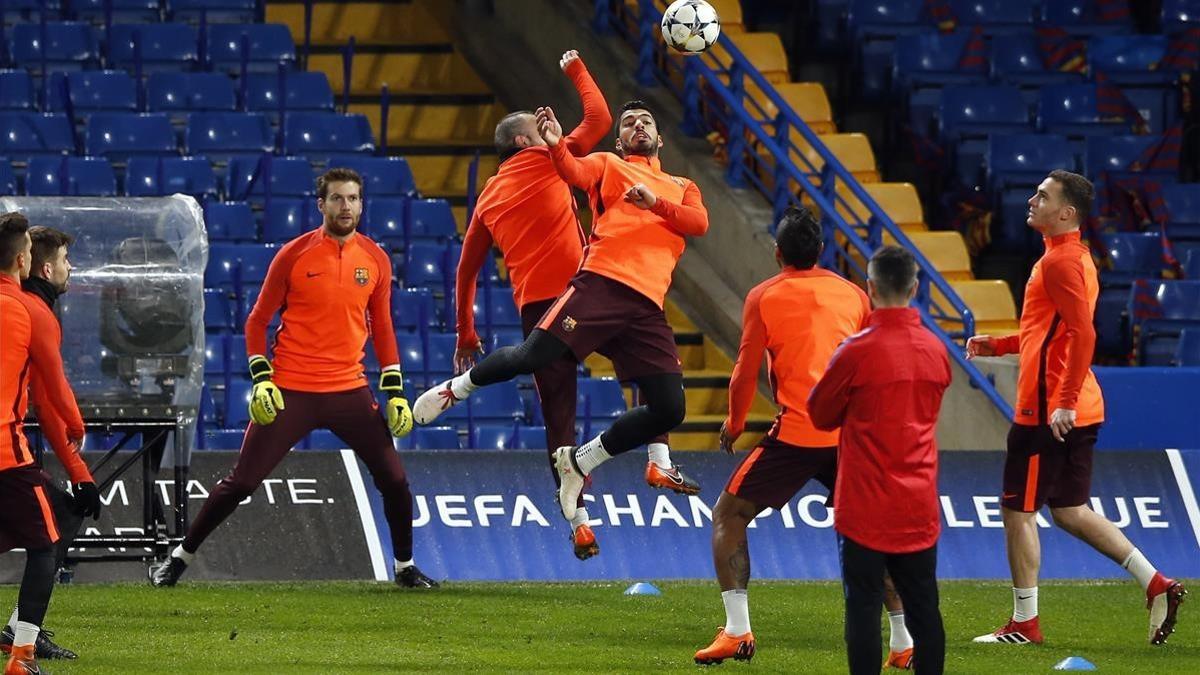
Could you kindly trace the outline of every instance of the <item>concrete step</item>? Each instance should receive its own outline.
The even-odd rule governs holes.
[[[313,45],[344,45],[352,37],[360,44],[413,45],[450,42],[451,37],[423,4],[407,2],[342,2],[319,2],[314,4],[311,27],[311,37]],[[304,3],[299,1],[283,2],[272,0],[266,5],[266,22],[287,24],[298,47],[304,43]]]

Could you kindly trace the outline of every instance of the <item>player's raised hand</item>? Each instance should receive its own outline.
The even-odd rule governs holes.
[[[727,427],[727,423],[723,422],[720,428],[719,435],[719,445],[720,449],[730,455],[734,454],[734,449],[733,445],[740,436],[740,434],[734,435],[730,434]]]
[[[577,50],[569,50],[564,53],[560,59],[560,68],[565,72],[572,63],[579,60],[579,55]]]
[[[651,209],[657,202],[657,196],[648,188],[643,184],[639,183],[630,187],[624,196],[624,200],[633,204],[640,209],[647,210]]]
[[[1054,438],[1060,442],[1064,442],[1067,434],[1075,427],[1076,417],[1076,411],[1067,409],[1057,408],[1052,413],[1049,422],[1050,429]]]
[[[454,375],[460,375],[475,365],[477,356],[483,353],[482,342],[477,336],[471,345],[457,347],[453,357]]]
[[[986,335],[977,335],[968,339],[966,346],[966,358],[971,359],[978,357],[987,357],[995,355],[995,342],[993,337]]]
[[[562,129],[551,107],[539,107],[535,113],[535,117],[539,134],[548,145],[552,147],[557,146],[562,137]]]

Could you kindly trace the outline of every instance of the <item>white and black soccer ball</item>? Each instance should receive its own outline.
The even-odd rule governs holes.
[[[666,43],[674,49],[685,54],[699,54],[713,45],[718,39],[720,32],[720,21],[715,9],[705,0],[675,0],[664,12],[661,28]]]

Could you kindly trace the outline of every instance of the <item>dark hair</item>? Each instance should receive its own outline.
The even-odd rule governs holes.
[[[32,255],[31,270],[37,271],[42,265],[56,256],[58,250],[73,243],[73,237],[67,233],[45,226],[34,226],[29,228],[28,232],[32,242]]]
[[[1087,220],[1090,216],[1095,192],[1093,184],[1082,175],[1059,169],[1051,171],[1048,177],[1056,181],[1060,185],[1064,201],[1069,205],[1075,208],[1077,215],[1077,220],[1081,223]]]
[[[869,261],[869,278],[873,281],[878,295],[890,299],[902,298],[909,292],[917,281],[918,267],[915,257],[907,249],[890,245],[879,248]]]
[[[638,99],[634,99],[624,103],[620,108],[617,116],[618,120],[626,112],[630,110],[644,110],[650,113],[653,118],[654,116],[654,111],[642,100]]]
[[[822,228],[812,212],[805,206],[790,206],[784,213],[778,225],[776,233],[776,243],[785,264],[800,269],[809,269],[815,266],[822,250],[823,240]]]
[[[503,117],[496,125],[494,136],[494,142],[497,152],[502,154],[516,149],[515,140],[517,136],[527,133],[527,125],[525,118],[534,114],[530,111],[526,110],[519,110],[511,113]]]
[[[5,270],[12,268],[18,255],[23,249],[23,243],[25,236],[29,229],[28,219],[23,214],[16,212],[0,215],[0,269]]]
[[[318,198],[323,199],[327,197],[328,189],[328,184],[335,182],[355,182],[359,187],[361,196],[363,181],[360,175],[353,169],[338,167],[329,169],[316,180],[316,190]]]

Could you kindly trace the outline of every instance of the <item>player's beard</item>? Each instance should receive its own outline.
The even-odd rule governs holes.
[[[359,221],[359,217],[350,216],[349,220],[345,220],[340,217],[330,219],[326,224],[326,228],[333,234],[337,236],[344,237],[353,233],[357,228]]]
[[[658,150],[657,138],[650,138],[648,135],[644,136],[635,135],[630,141],[627,147],[625,148],[626,154],[651,157],[656,155]]]

